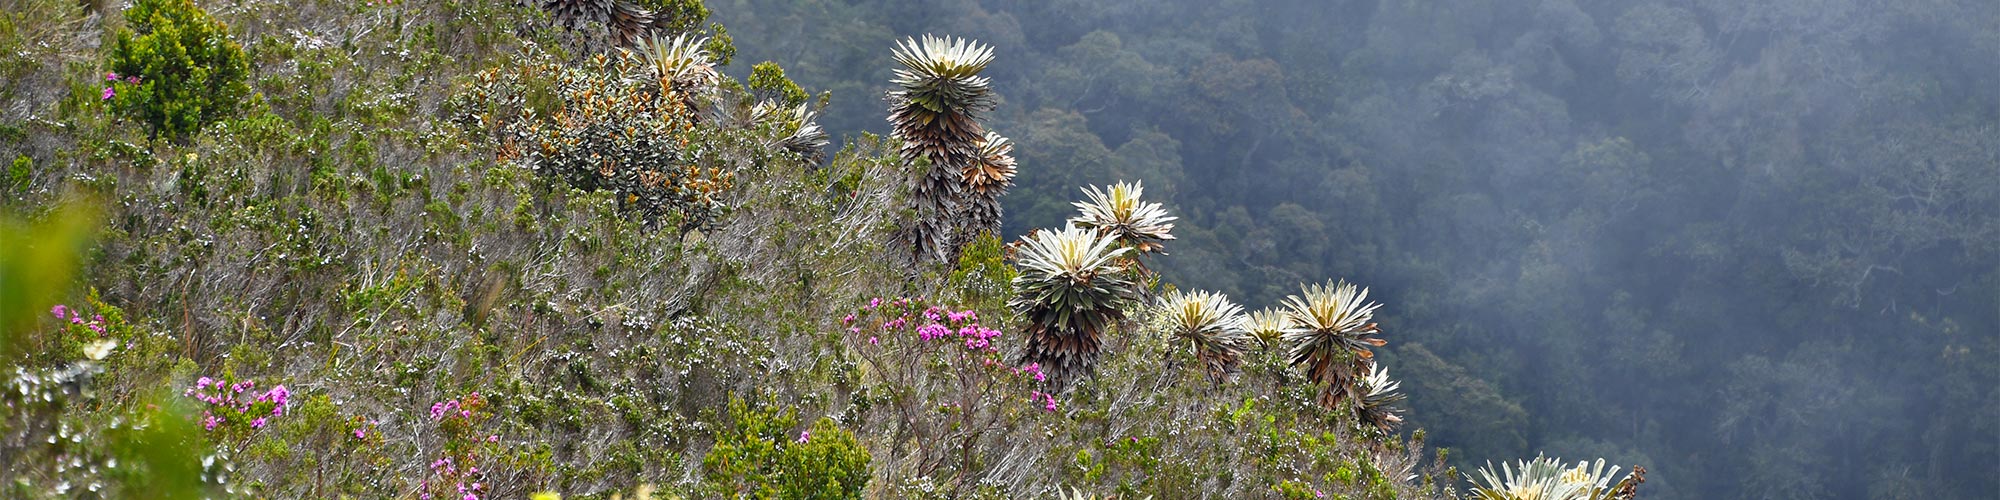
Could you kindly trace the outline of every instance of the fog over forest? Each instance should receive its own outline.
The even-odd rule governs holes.
[[[996,60],[986,72],[1001,98],[987,125],[1015,139],[1021,174],[1005,203],[1007,236],[1063,223],[1080,186],[1138,179],[1181,220],[1161,273],[1173,285],[1223,290],[1252,308],[1274,304],[1300,284],[1337,276],[1372,287],[1389,343],[1382,357],[1405,378],[1412,420],[1462,468],[1537,454],[1645,465],[1647,498],[1992,498],[2000,489],[2000,157],[2000,1],[1727,0],[943,1],[711,1],[716,17],[741,41],[732,73],[747,73],[748,62],[774,60],[808,91],[832,93],[821,123],[837,138],[889,131],[881,113],[896,39],[928,33],[969,37],[994,46]]]

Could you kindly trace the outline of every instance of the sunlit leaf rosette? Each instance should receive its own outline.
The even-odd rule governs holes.
[[[1290,325],[1281,339],[1290,346],[1289,361],[1292,366],[1304,368],[1309,379],[1321,385],[1320,403],[1327,408],[1335,408],[1341,403],[1364,395],[1355,381],[1366,374],[1374,357],[1371,348],[1383,346],[1387,342],[1374,336],[1380,333],[1379,327],[1370,321],[1380,303],[1365,303],[1367,290],[1341,280],[1338,284],[1306,285],[1300,295],[1289,296],[1282,302]]]
[[[1108,190],[1093,186],[1083,189],[1089,201],[1072,203],[1079,209],[1079,214],[1069,219],[1075,225],[1113,236],[1122,245],[1134,249],[1135,253],[1162,253],[1164,241],[1176,239],[1171,233],[1175,217],[1169,216],[1161,204],[1142,202],[1143,184],[1138,182],[1130,183],[1119,182],[1110,186]]]
[[[1244,317],[1241,307],[1233,303],[1223,294],[1204,291],[1187,292],[1176,290],[1161,298],[1156,307],[1155,313],[1166,320],[1169,336],[1179,344],[1186,345],[1202,365],[1212,382],[1225,382],[1239,373],[1243,354],[1251,342],[1251,337],[1244,327]]]

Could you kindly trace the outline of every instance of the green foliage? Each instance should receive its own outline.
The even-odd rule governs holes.
[[[249,71],[244,51],[221,22],[213,20],[191,0],[139,0],[123,13],[127,26],[117,32],[108,63],[107,96],[114,111],[144,124],[150,135],[183,141],[206,125],[232,115],[251,93],[245,82]]]
[[[12,191],[26,190],[33,176],[32,160],[24,155],[16,157],[9,165],[6,173],[5,182],[7,188]]]
[[[145,409],[130,416],[132,424],[119,426],[115,419],[100,442],[108,446],[110,459],[105,461],[102,470],[120,485],[120,490],[130,498],[158,498],[162,499],[207,497],[215,494],[215,482],[222,477],[221,471],[208,467],[201,456],[207,444],[201,437],[192,411],[183,400],[174,399],[164,391],[159,391],[131,406]],[[120,467],[108,467],[115,462],[123,462]]]
[[[707,21],[712,13],[702,0],[632,0],[635,4],[652,12],[655,26],[670,33],[688,33],[700,29]]]
[[[714,57],[716,64],[726,66],[732,62],[736,53],[736,48],[733,37],[730,36],[726,28],[721,23],[712,23],[710,29],[712,33],[702,48]]]
[[[800,433],[791,434],[798,426],[797,409],[781,410],[753,408],[741,398],[731,395],[727,418],[717,432],[715,445],[702,460],[702,491],[706,494],[729,498],[784,499],[859,499],[868,480],[870,456],[850,432],[840,428],[830,419],[822,418]]]
[[[22,354],[36,351],[41,344],[35,331],[37,323],[70,287],[73,274],[78,267],[96,229],[98,208],[84,199],[74,199],[56,207],[38,220],[29,220],[12,213],[0,213],[0,337],[0,366],[9,366]]]
[[[799,441],[786,446],[776,467],[784,485],[780,490],[780,498],[795,499],[860,499],[870,477],[870,455],[852,433],[837,426],[831,419],[823,418],[815,421]]]
[[[1012,284],[1019,272],[1006,262],[1007,248],[1001,239],[991,234],[983,234],[964,247],[956,267],[945,280],[955,288],[961,302],[980,310],[1004,310],[1012,290]]]
[[[794,107],[805,103],[809,96],[798,84],[786,77],[783,68],[774,62],[764,61],[753,66],[751,75],[746,86],[762,99],[777,99],[787,107]]]

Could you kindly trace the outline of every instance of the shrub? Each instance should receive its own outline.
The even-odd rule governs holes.
[[[810,499],[859,499],[869,478],[868,465],[872,457],[850,432],[840,428],[830,419],[822,418],[817,421],[792,444],[784,448],[777,467],[781,478],[781,498]]]
[[[754,65],[747,86],[761,99],[768,99],[780,101],[787,107],[794,107],[806,102],[808,95],[797,83],[786,77],[784,70],[776,62],[766,61]]]
[[[655,20],[655,26],[670,33],[688,33],[699,29],[713,13],[701,0],[634,0],[637,5],[652,12]]]
[[[118,31],[113,47],[104,98],[116,112],[145,124],[151,137],[185,138],[208,124],[232,114],[250,91],[245,82],[249,69],[243,49],[228,34],[226,25],[213,20],[190,0],[138,0],[124,14],[128,26]]]
[[[486,129],[497,137],[500,160],[520,163],[549,179],[586,191],[612,191],[623,208],[639,211],[647,220],[675,223],[683,228],[698,228],[710,224],[727,211],[721,196],[736,182],[733,168],[699,165],[699,159],[712,156],[696,138],[694,97],[707,92],[704,88],[682,88],[677,79],[658,74],[661,65],[634,51],[614,56],[600,56],[580,67],[565,67],[551,63],[524,65],[485,71],[475,76],[467,93],[455,100],[461,123]]]
[[[436,424],[437,435],[442,438],[438,457],[427,464],[429,472],[419,486],[423,498],[461,498],[467,500],[486,498],[491,493],[481,467],[500,451],[499,435],[484,432],[482,423],[491,417],[483,410],[487,401],[476,391],[464,397],[434,403],[429,410],[429,420]]]
[[[789,432],[798,425],[796,409],[776,410],[751,408],[742,398],[731,396],[728,419],[716,437],[715,445],[703,459],[703,494],[726,498],[841,499],[860,499],[869,477],[870,455],[849,431],[839,428],[832,420],[823,418],[795,436]]]
[[[204,403],[201,422],[204,429],[218,436],[218,443],[242,442],[250,434],[265,427],[270,419],[284,415],[291,392],[283,385],[277,385],[263,392],[256,391],[257,385],[254,380],[232,381],[226,378],[220,379],[200,377],[195,386],[184,391],[184,395]]]

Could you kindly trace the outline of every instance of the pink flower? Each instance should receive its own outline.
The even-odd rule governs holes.
[[[847,315],[842,319],[842,324],[845,325],[853,323],[856,319],[855,315],[851,313]]]
[[[274,414],[282,414],[282,409],[287,403],[290,391],[281,384],[272,389],[265,395],[279,407],[274,410]]]
[[[64,319],[67,315],[68,310],[66,306],[61,304],[58,304],[51,308],[51,313],[58,319]]]
[[[434,420],[441,420],[449,412],[458,408],[459,405],[457,400],[452,400],[448,401],[435,403],[431,409],[431,418]]]
[[[136,76],[127,76],[125,79],[126,82],[130,84],[135,84],[139,83],[140,79]]]
[[[809,431],[802,431],[800,435],[797,440],[797,442],[802,444],[808,442],[810,435]]]
[[[115,96],[115,90],[111,87],[105,87],[102,93],[101,100],[109,100]]]
[[[1052,395],[1039,392],[1040,391],[1031,391],[1031,402],[1035,402],[1040,401],[1045,402],[1044,407],[1046,411],[1051,412],[1057,411],[1057,404]]]
[[[366,435],[365,429],[357,428],[354,432],[354,436],[358,439],[365,439]]]
[[[104,78],[108,81],[117,81],[121,78],[114,72],[107,72]]]
[[[870,336],[867,342],[871,345],[879,345],[878,337]]]
[[[251,427],[254,429],[261,429],[265,424],[267,420],[263,417],[255,419],[251,422]]]
[[[489,435],[488,439],[486,440],[490,443],[497,443],[498,441],[498,436],[496,435]]]
[[[928,341],[933,340],[947,336],[951,334],[950,329],[938,323],[932,323],[918,328],[917,332],[921,340]]]

